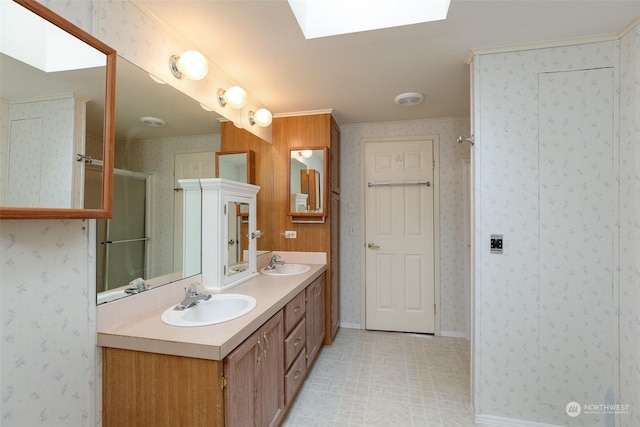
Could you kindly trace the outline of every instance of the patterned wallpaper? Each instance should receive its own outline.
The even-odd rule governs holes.
[[[638,254],[638,136],[620,136],[620,152],[636,149],[636,163],[627,165],[628,180],[616,183],[620,174],[616,120],[618,113],[616,98],[618,42],[590,44],[477,56],[474,60],[476,136],[475,162],[476,238],[475,386],[476,410],[480,421],[521,420],[558,425],[615,425],[616,413],[598,413],[569,417],[564,409],[570,398],[583,404],[628,403],[635,415],[620,415],[631,427],[640,407],[637,389],[627,385],[628,400],[617,400],[617,346],[624,358],[637,361],[638,306],[628,308],[629,337],[618,339],[618,292],[638,296],[638,262],[620,257],[621,239],[615,225],[620,218],[628,218],[627,229],[635,239],[626,241],[632,252]],[[489,254],[488,239],[493,234],[504,234],[504,255]],[[637,115],[637,78],[634,89],[620,95],[622,99],[635,96],[635,105],[619,112],[624,121],[629,113]],[[636,271],[625,278],[616,273],[624,265]],[[629,373],[637,379],[637,365],[628,364]],[[630,72],[638,73],[637,65],[627,65]],[[599,69],[586,73],[579,70]]]
[[[94,254],[89,221],[77,220],[62,221],[50,220],[4,221],[0,225],[0,373],[0,424],[5,427],[60,426],[90,426],[95,418],[96,316],[94,271],[93,262]]]
[[[620,322],[620,402],[633,405],[631,413],[621,417],[623,426],[640,426],[640,420],[640,198],[640,24],[626,34],[620,41],[620,164],[620,252]]]
[[[465,335],[465,289],[463,271],[464,248],[462,198],[462,159],[469,158],[469,144],[457,144],[457,136],[469,136],[469,119],[442,119],[341,126],[341,240],[340,244],[341,270],[341,323],[353,327],[364,327],[361,323],[361,253],[363,233],[360,227],[363,213],[361,207],[362,195],[361,160],[362,140],[370,138],[413,136],[439,136],[439,142],[440,228],[440,259],[441,291],[441,331]],[[357,236],[351,236],[348,229],[353,225],[359,230]],[[355,208],[351,214],[347,209],[351,203]]]
[[[8,158],[9,120],[9,108],[10,104],[0,99],[0,169],[6,170],[5,162]],[[4,200],[5,198],[6,178],[3,172],[0,176],[0,205],[4,206],[6,204]]]

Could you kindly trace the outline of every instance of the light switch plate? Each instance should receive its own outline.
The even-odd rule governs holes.
[[[284,239],[296,239],[297,237],[297,231],[285,231],[284,237],[286,238]]]
[[[503,254],[503,235],[494,235],[492,234],[490,238],[490,250],[492,254]]]

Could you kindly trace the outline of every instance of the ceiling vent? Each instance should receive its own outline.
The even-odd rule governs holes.
[[[155,127],[160,127],[165,125],[165,123],[162,119],[154,117],[141,117],[140,120],[142,123],[148,126]]]
[[[420,93],[414,92],[404,93],[399,95],[395,97],[395,103],[401,106],[412,106],[420,104],[424,101],[424,95]]]

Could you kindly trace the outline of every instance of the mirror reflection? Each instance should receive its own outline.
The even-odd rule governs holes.
[[[105,98],[107,83],[107,55],[72,34],[73,28],[62,29],[15,2],[1,1],[0,7],[0,207],[102,209],[102,178],[101,170],[91,176],[96,182],[89,204],[84,200],[83,177],[90,160],[87,156],[102,159],[104,150]],[[32,30],[25,32],[27,26]]]
[[[201,273],[193,270],[191,262],[184,262],[183,253],[199,253],[200,248],[183,248],[183,201],[185,192],[179,180],[214,178],[216,174],[216,154],[221,148],[220,117],[204,108],[197,102],[171,86],[155,81],[147,73],[119,57],[117,74],[115,163],[114,216],[109,220],[99,220],[97,246],[98,257],[97,279],[98,304],[137,292],[140,280],[152,287],[183,278],[183,271],[188,271],[189,275]],[[231,253],[240,264],[242,260],[243,236],[240,232],[243,226],[240,220]],[[270,148],[271,144],[258,140],[263,144]],[[243,134],[250,134],[243,130],[237,130]]]
[[[227,276],[234,276],[245,271],[249,268],[249,263],[247,258],[248,252],[248,227],[249,221],[248,216],[250,204],[232,201],[228,203],[229,220],[228,225],[228,265]]]
[[[243,151],[217,152],[215,156],[216,166],[216,177],[252,184],[256,183],[255,170],[255,153],[251,150]]]
[[[290,189],[290,215],[324,215],[325,208],[324,201],[324,192],[326,173],[325,174],[326,166],[325,162],[326,156],[325,149],[300,148],[290,150],[290,169],[289,173]]]

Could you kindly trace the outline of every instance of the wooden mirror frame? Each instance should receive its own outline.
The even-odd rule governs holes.
[[[230,155],[245,154],[246,156],[246,183],[251,184],[256,184],[255,161],[255,152],[251,150],[245,150],[241,151],[219,151],[215,153],[215,177],[220,178],[220,156]]]
[[[0,219],[71,219],[110,218],[112,213],[112,199],[114,147],[114,132],[116,61],[116,51],[93,36],[55,13],[35,0],[12,0],[15,2],[101,52],[106,55],[105,117],[103,139],[102,204],[100,209],[62,208],[0,207]]]
[[[289,169],[287,175],[287,181],[288,195],[287,199],[289,206],[289,210],[288,214],[293,220],[297,219],[304,222],[304,218],[309,218],[318,217],[323,218],[327,216],[328,211],[327,207],[328,199],[328,192],[327,190],[329,181],[328,176],[329,167],[328,166],[328,147],[324,146],[316,146],[314,147],[301,147],[291,148],[288,150],[289,160]],[[303,150],[322,151],[323,155],[322,175],[320,178],[320,192],[322,203],[322,207],[321,211],[315,212],[296,212],[291,209],[291,153],[294,152],[305,151]]]

